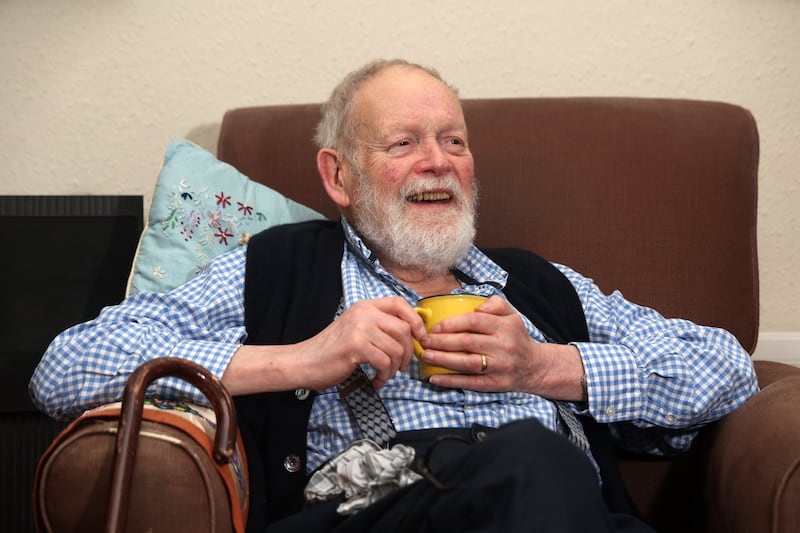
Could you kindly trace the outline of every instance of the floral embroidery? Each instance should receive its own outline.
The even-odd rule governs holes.
[[[161,265],[155,265],[152,272],[154,276],[156,276],[162,280],[165,274],[166,273]]]
[[[220,194],[216,195],[215,196],[217,200],[217,205],[221,205],[223,209],[224,208],[230,205],[231,205],[230,198],[230,196],[225,196],[225,194],[221,192]]]
[[[244,215],[248,215],[252,214],[252,207],[242,203],[243,202],[237,202],[239,208],[238,208]]]
[[[172,187],[171,193],[167,198],[167,215],[161,222],[161,229],[166,236],[178,233],[182,236],[184,241],[193,243],[196,254],[196,274],[212,258],[220,253],[219,247],[230,248],[239,244],[233,236],[247,234],[246,230],[255,222],[262,224],[268,219],[267,215],[248,204],[242,199],[237,199],[223,190],[211,190],[207,187],[196,188],[184,179]],[[160,265],[153,270],[155,276],[163,277],[164,271]]]
[[[233,234],[229,233],[228,233],[223,229],[219,229],[217,233],[215,233],[215,237],[219,238],[219,243],[227,245],[229,243],[228,242],[227,238],[233,236]]]

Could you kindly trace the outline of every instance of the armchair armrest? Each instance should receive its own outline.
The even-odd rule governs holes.
[[[723,418],[708,436],[704,491],[708,513],[708,531],[753,533],[762,532],[792,532],[800,530],[800,369],[777,363],[764,362],[757,365],[762,391],[737,410]]]

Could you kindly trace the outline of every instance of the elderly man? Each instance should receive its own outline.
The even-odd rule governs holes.
[[[43,410],[60,417],[119,397],[128,374],[146,358],[171,356],[192,359],[219,375],[236,400],[250,465],[252,501],[248,530],[435,531],[647,531],[625,499],[609,443],[637,452],[662,453],[687,449],[700,428],[735,409],[758,390],[749,356],[728,332],[662,317],[615,294],[605,296],[590,280],[567,268],[521,250],[479,250],[473,246],[477,192],[465,121],[456,92],[431,69],[398,60],[374,62],[347,76],[331,94],[317,133],[317,164],[324,188],[341,210],[341,221],[311,222],[274,228],[256,236],[245,246],[220,257],[195,279],[166,295],[142,293],[61,334],[51,345],[31,381],[32,395]],[[429,333],[413,306],[425,296],[464,292],[489,297],[475,312],[445,319]],[[372,436],[347,397],[357,389],[390,427],[385,449],[358,439]],[[367,465],[382,464],[392,481],[348,498],[337,493],[357,484]],[[182,382],[163,379],[153,394],[201,399]],[[457,371],[421,380],[412,339],[422,345],[421,361]],[[424,461],[411,471],[407,443]],[[357,472],[349,477],[329,475],[332,467]],[[358,374],[362,368],[371,379],[372,387]]]

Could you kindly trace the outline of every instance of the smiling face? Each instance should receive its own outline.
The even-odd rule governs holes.
[[[392,66],[367,81],[357,92],[353,106],[353,117],[357,124],[356,160],[342,176],[347,200],[340,204],[344,213],[381,259],[408,268],[420,268],[432,272],[446,272],[466,251],[474,238],[475,196],[473,159],[467,143],[467,131],[459,100],[445,84],[421,70],[406,66]]]

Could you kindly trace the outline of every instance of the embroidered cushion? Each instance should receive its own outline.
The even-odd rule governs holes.
[[[214,257],[246,242],[250,235],[279,224],[325,218],[317,212],[285,197],[276,191],[249,179],[233,167],[218,160],[213,154],[186,140],[178,140],[169,144],[156,183],[144,231],[141,238],[128,284],[127,295],[144,291],[167,292],[192,278]]]

